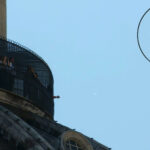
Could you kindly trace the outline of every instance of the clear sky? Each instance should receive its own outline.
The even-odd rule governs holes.
[[[8,38],[16,41],[28,47],[44,58],[49,65],[53,73],[55,82],[54,87],[55,95],[60,95],[61,99],[55,101],[55,118],[59,123],[63,124],[94,138],[101,143],[115,150],[150,150],[150,63],[143,57],[138,48],[136,38],[136,32],[139,20],[142,15],[150,6],[150,0],[144,0],[134,1],[128,0],[124,1],[118,0],[109,1],[105,0],[32,0],[7,0],[8,4]],[[150,13],[145,22],[141,28],[141,34],[142,47],[150,49]]]

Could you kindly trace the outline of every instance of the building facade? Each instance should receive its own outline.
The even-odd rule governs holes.
[[[76,131],[69,128],[58,123],[54,119],[54,98],[56,98],[53,94],[53,87],[54,81],[52,73],[49,67],[45,61],[39,56],[34,52],[27,48],[22,46],[19,44],[12,41],[7,40],[6,35],[6,0],[0,0],[0,63],[0,150],[109,150],[111,149],[99,143],[93,139],[86,136]]]

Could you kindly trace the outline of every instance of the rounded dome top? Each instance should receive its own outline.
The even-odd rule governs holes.
[[[8,40],[0,38],[0,59],[1,63],[0,66],[1,86],[0,88],[2,88],[17,94],[17,95],[25,97],[29,100],[34,104],[38,106],[45,111],[49,113],[53,116],[54,112],[53,93],[53,86],[54,82],[52,73],[49,67],[45,61],[39,56],[31,50],[13,41]],[[10,62],[13,63],[13,70],[10,66]]]

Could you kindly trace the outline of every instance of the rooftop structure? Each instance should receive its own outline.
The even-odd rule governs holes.
[[[16,94],[19,96],[24,97],[34,104],[39,107],[44,111],[48,113],[53,118],[54,114],[53,93],[53,77],[50,69],[44,60],[32,51],[14,42],[6,40],[7,39],[0,39],[0,69],[0,88],[7,90]],[[11,68],[8,64],[8,62],[10,58],[14,59],[13,67],[11,70]],[[7,60],[6,65],[3,63],[5,56]]]
[[[109,150],[111,149],[99,143],[93,139],[86,136],[74,130],[57,123],[54,119],[54,102],[53,87],[54,81],[52,73],[49,67],[45,61],[39,56],[34,52],[27,48],[13,41],[7,40],[6,35],[6,0],[0,0],[0,35],[4,38],[0,38],[0,150]]]

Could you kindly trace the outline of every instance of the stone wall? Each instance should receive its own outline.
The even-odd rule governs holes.
[[[109,150],[111,149],[107,147],[91,138],[88,137],[79,132],[69,128],[63,125],[58,123],[55,121],[44,115],[44,112],[40,111],[37,107],[31,104],[26,100],[22,97],[16,95],[5,90],[0,89],[0,150],[11,150],[10,146],[15,148],[12,149],[15,150],[30,150],[34,149],[41,150],[66,150],[65,145],[66,144],[68,140],[72,140],[78,144],[82,147],[82,150]]]

